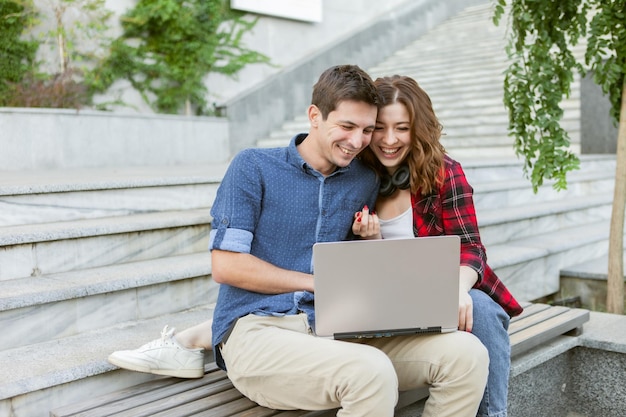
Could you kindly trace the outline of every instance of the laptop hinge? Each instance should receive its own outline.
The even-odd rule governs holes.
[[[334,339],[351,339],[374,338],[384,337],[401,336],[432,333],[442,333],[442,329],[440,325],[435,327],[421,328],[395,329],[390,330],[370,331],[350,332],[334,333]]]

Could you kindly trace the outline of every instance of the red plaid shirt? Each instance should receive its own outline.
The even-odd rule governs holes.
[[[414,236],[459,235],[461,240],[461,255],[460,264],[468,266],[477,271],[479,279],[473,287],[483,291],[488,294],[512,317],[520,314],[523,309],[492,269],[488,266],[486,252],[480,238],[473,200],[473,189],[468,182],[460,164],[446,155],[444,162],[445,179],[442,186],[438,191],[426,196],[419,193],[412,195],[413,219]]]

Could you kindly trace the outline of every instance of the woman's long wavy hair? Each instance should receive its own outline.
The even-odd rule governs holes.
[[[378,106],[379,110],[384,107],[396,103],[402,103],[406,108],[410,118],[411,148],[404,161],[408,164],[410,171],[410,189],[412,193],[420,192],[424,195],[430,194],[439,188],[443,181],[443,165],[445,150],[440,141],[442,127],[434,112],[430,98],[414,79],[406,76],[395,75],[390,77],[383,77],[375,80],[375,84],[379,93],[381,100]],[[361,153],[359,157],[380,175],[386,175],[387,171],[368,146]]]

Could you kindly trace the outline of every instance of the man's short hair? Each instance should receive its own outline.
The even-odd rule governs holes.
[[[318,81],[313,88],[312,99],[311,104],[317,106],[321,112],[323,118],[325,121],[329,113],[336,109],[340,102],[347,100],[364,102],[372,105],[377,106],[379,102],[379,96],[373,81],[369,75],[359,67],[355,65],[338,65],[327,69],[321,75]]]

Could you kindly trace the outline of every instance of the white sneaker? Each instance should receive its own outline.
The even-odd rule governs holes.
[[[107,358],[110,363],[124,369],[161,375],[172,376],[182,378],[201,378],[204,374],[204,350],[200,348],[196,349],[188,349],[179,344],[174,337],[175,328],[169,329],[167,324],[161,333],[161,337],[134,350],[115,351]]]

